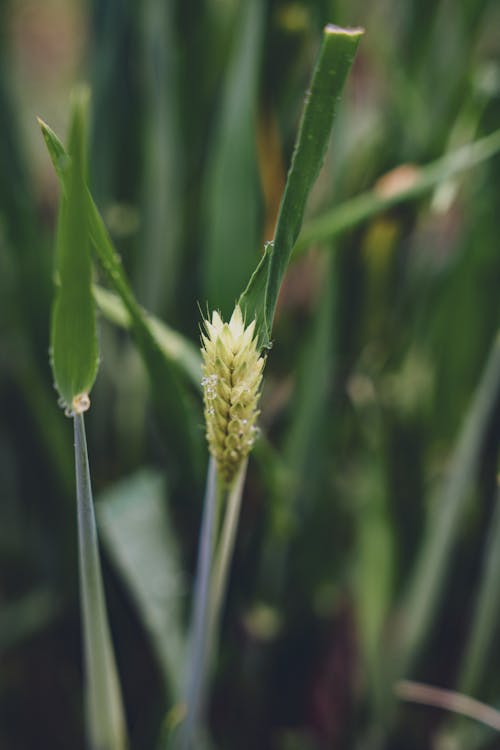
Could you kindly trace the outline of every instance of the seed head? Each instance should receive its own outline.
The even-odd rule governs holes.
[[[225,324],[217,312],[213,312],[211,321],[205,319],[204,324],[206,333],[202,333],[203,380],[206,431],[210,452],[216,461],[219,474],[226,483],[230,483],[253,446],[257,430],[255,423],[259,413],[257,409],[264,359],[259,353],[255,331],[255,320],[245,327],[241,309],[236,306],[229,322]]]

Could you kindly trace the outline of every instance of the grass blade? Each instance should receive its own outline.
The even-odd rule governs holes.
[[[131,326],[137,345],[145,363],[153,386],[156,403],[163,418],[164,425],[169,432],[171,442],[186,459],[186,463],[191,466],[193,475],[197,474],[202,464],[202,437],[198,428],[199,416],[182,382],[180,372],[176,363],[168,359],[153,334],[147,318],[136,300],[125,274],[120,258],[113,245],[103,220],[89,192],[86,188],[86,196],[90,237],[94,250],[106,273],[110,283],[120,297],[131,321]],[[40,127],[55,169],[62,181],[63,192],[68,189],[65,169],[60,168],[68,157],[64,148],[58,137],[43,121],[39,120]]]
[[[182,133],[178,120],[178,93],[177,89],[178,65],[175,32],[175,4],[170,0],[160,3],[155,0],[147,0],[141,4],[145,101],[143,106],[144,130],[143,138],[144,166],[141,215],[143,228],[141,242],[140,264],[137,269],[137,283],[138,295],[149,310],[157,314],[174,314],[176,305],[175,294],[179,281],[178,276],[181,245],[181,220],[184,194]]]
[[[226,316],[233,310],[235,301],[255,265],[259,244],[259,193],[255,136],[258,79],[262,41],[263,3],[259,0],[242,5],[220,107],[220,116],[211,153],[206,186],[206,223],[204,256],[205,272],[205,294],[210,309],[217,308]]]
[[[282,201],[272,251],[268,254],[269,262],[264,298],[256,298],[251,282],[240,299],[240,304],[250,318],[255,316],[258,320],[262,344],[268,345],[279,290],[296,241],[300,230],[308,196],[321,168],[328,143],[337,102],[355,55],[362,33],[361,29],[344,29],[330,25],[325,28],[322,43],[305,106],[289,173]],[[251,279],[259,281],[260,275]]]
[[[496,335],[484,372],[473,399],[453,457],[451,467],[435,512],[430,519],[410,588],[403,604],[401,612],[403,625],[397,652],[397,670],[400,675],[408,672],[424,642],[437,609],[439,597],[448,571],[450,558],[463,515],[464,508],[476,475],[482,443],[500,390],[500,335]]]
[[[85,690],[89,740],[92,750],[123,750],[126,746],[126,730],[121,695],[106,611],[99,554],[83,414],[75,414],[74,420],[75,454],[78,524],[80,584],[85,662]]]
[[[383,196],[372,190],[357,196],[319,217],[308,222],[303,228],[297,240],[294,250],[294,257],[304,251],[313,243],[329,240],[357,226],[375,216],[397,205],[417,199],[438,185],[444,183],[453,177],[489,159],[500,151],[500,129],[493,133],[461,148],[419,169],[411,185],[390,196]]]
[[[497,495],[489,536],[484,556],[483,572],[480,578],[479,589],[468,644],[463,660],[459,682],[459,691],[473,695],[477,693],[480,679],[487,673],[490,664],[488,658],[491,653],[494,640],[497,633],[500,609],[500,591],[498,585],[498,572],[500,568],[500,488]]]
[[[52,365],[56,385],[65,407],[71,411],[75,398],[90,391],[96,377],[98,365],[98,354],[95,313],[95,306],[91,290],[92,276],[85,179],[86,163],[86,150],[85,125],[89,91],[82,89],[75,92],[69,138],[69,152],[71,161],[66,160],[63,172],[67,191],[61,197],[58,222],[56,253],[56,267],[58,282],[52,316],[51,339]]]
[[[199,351],[199,347],[170,327],[158,318],[143,311],[143,315],[147,318],[151,333],[154,337],[158,346],[167,358],[177,365],[197,390],[201,390],[201,381],[200,377],[202,360]],[[94,297],[99,308],[106,318],[118,326],[128,330],[132,325],[130,316],[120,297],[102,287],[94,285]]]
[[[100,496],[96,508],[99,529],[110,555],[127,586],[134,601],[145,628],[149,635],[163,674],[165,685],[169,688],[174,700],[179,700],[182,693],[182,675],[185,645],[181,627],[181,617],[180,606],[183,595],[183,580],[177,541],[165,501],[165,481],[161,474],[148,470],[142,470],[112,487]]]

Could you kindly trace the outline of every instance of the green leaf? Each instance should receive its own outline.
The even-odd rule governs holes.
[[[262,345],[268,345],[279,291],[292,251],[300,230],[308,196],[321,168],[328,143],[337,103],[356,52],[363,31],[359,29],[343,29],[329,24],[324,30],[322,43],[306,102],[282,201],[272,250],[269,254],[266,286],[264,296],[260,287],[256,292],[251,282],[239,300],[248,317],[257,317]],[[259,273],[253,277],[253,282],[261,282],[263,265]]]
[[[161,474],[151,470],[143,470],[117,484],[101,495],[97,504],[98,523],[105,544],[117,568],[128,588],[153,646],[166,684],[172,690],[175,700],[181,697],[185,645],[181,627],[181,607],[184,591],[177,539],[168,511],[165,482]]]
[[[142,152],[144,159],[141,192],[141,212],[140,261],[135,274],[137,294],[148,309],[158,315],[162,314],[173,315],[178,309],[176,294],[179,285],[183,245],[181,236],[185,195],[185,179],[184,172],[185,158],[184,133],[180,124],[178,80],[179,76],[179,53],[176,43],[175,3],[170,0],[159,3],[155,0],[147,0],[137,6],[139,12],[140,48],[142,52],[142,62],[141,111]]]
[[[159,344],[153,332],[149,320],[137,302],[124,272],[120,258],[113,245],[103,220],[87,187],[85,188],[88,222],[91,242],[97,256],[107,274],[110,283],[120,297],[129,316],[134,337],[151,379],[156,403],[171,440],[192,468],[193,476],[197,475],[202,463],[202,434],[198,428],[200,417],[182,381],[182,374],[178,363],[167,357],[165,351]],[[43,135],[50,155],[54,162],[54,167],[61,178],[63,189],[68,189],[67,172],[58,168],[63,163],[64,147],[54,132],[40,120]]]
[[[396,645],[396,667],[398,676],[404,675],[411,667],[428,634],[439,605],[439,597],[448,572],[451,555],[463,517],[464,510],[476,477],[483,440],[488,429],[500,388],[500,334],[495,339],[483,374],[470,407],[454,453],[449,473],[435,507],[435,511],[430,517],[411,585],[403,602],[400,613],[400,636]]]
[[[144,313],[147,318],[151,332],[155,339],[159,348],[164,352],[166,358],[176,363],[197,390],[201,390],[201,381],[200,377],[202,360],[199,347],[176,331],[168,326],[157,317]],[[102,287],[94,285],[94,297],[99,308],[106,318],[118,326],[128,330],[132,325],[130,316],[120,297]]]
[[[490,664],[490,657],[495,658],[493,649],[498,629],[500,609],[500,589],[498,585],[498,572],[500,568],[500,486],[497,492],[493,515],[483,560],[482,573],[479,580],[476,605],[473,612],[471,629],[461,667],[461,672],[459,680],[459,690],[470,695],[476,695],[480,687],[480,680],[488,675]]]
[[[217,307],[226,317],[231,314],[237,297],[255,265],[259,246],[259,184],[255,136],[257,113],[258,81],[262,42],[263,0],[255,0],[241,5],[237,28],[234,34],[233,45],[212,146],[205,189],[206,199],[206,224],[204,248],[204,290],[210,308]]]
[[[500,151],[500,129],[487,136],[462,147],[418,169],[411,184],[393,195],[383,196],[373,190],[361,194],[337,206],[323,215],[311,220],[305,224],[294,247],[294,258],[307,249],[312,243],[330,240],[394,206],[417,199],[438,185],[444,183],[453,177],[489,159]]]
[[[71,160],[62,143],[54,132],[41,118],[37,118],[44,140],[56,173],[61,182],[61,188],[66,192],[66,185],[65,181]]]
[[[61,194],[56,245],[56,268],[58,285],[52,315],[51,339],[52,365],[55,383],[65,407],[72,410],[74,398],[82,394],[88,394],[94,382],[98,367],[98,351],[94,302],[91,289],[92,273],[86,191],[86,124],[88,100],[88,90],[80,89],[74,94],[68,149],[70,158],[63,161],[58,157],[58,166],[67,190]]]

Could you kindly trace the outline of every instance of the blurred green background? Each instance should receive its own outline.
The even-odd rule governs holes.
[[[326,162],[309,202],[307,222],[373,187],[383,196],[419,181],[419,168],[493,132],[500,127],[500,5],[494,0],[408,0],[283,2],[276,0],[103,0],[86,3],[67,0],[0,0],[0,747],[12,750],[83,748],[82,687],[71,423],[57,406],[48,353],[57,182],[34,117],[38,115],[64,136],[72,84],[83,79],[91,83],[93,106],[90,171],[92,190],[141,304],[197,345],[201,307],[230,312],[273,232],[300,114],[323,27],[328,22],[366,29],[337,117]],[[401,676],[464,691],[483,701],[500,705],[499,605],[500,527],[497,484],[500,424],[499,249],[500,156],[494,156],[409,200],[301,249],[283,286],[265,375],[260,440],[251,463],[230,586],[210,715],[215,748],[291,750],[499,747],[495,734],[431,709],[396,702],[392,685]],[[189,610],[206,461],[188,462],[176,426],[152,399],[146,369],[129,335],[100,316],[101,365],[87,422],[91,466],[101,528],[105,582],[133,749],[161,748],[164,722],[182,666],[182,641]],[[197,390],[187,383],[197,410],[192,429],[202,445],[202,408]]]

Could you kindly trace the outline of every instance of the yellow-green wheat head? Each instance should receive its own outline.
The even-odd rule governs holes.
[[[213,312],[211,321],[205,319],[204,324],[206,333],[202,333],[204,411],[207,437],[210,452],[216,461],[219,474],[226,483],[231,483],[243,460],[252,448],[257,430],[255,423],[259,413],[258,404],[264,359],[260,354],[255,334],[255,320],[245,327],[241,309],[236,306],[229,322],[225,324],[217,312]]]

